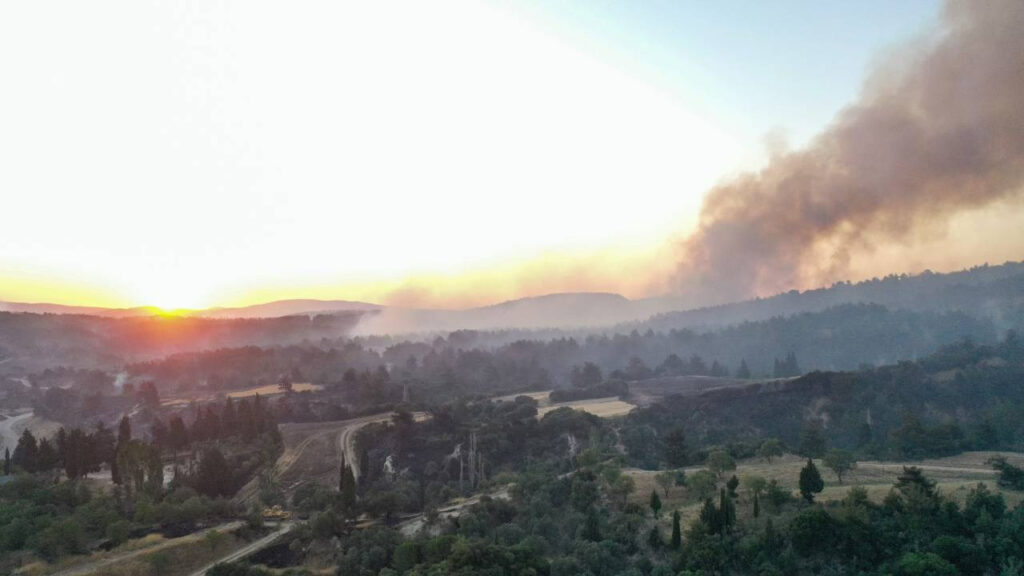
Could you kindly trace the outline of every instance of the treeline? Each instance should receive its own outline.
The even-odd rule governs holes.
[[[807,438],[819,436],[825,444],[873,458],[914,459],[951,455],[966,450],[1018,450],[1024,447],[1024,425],[1018,416],[1024,411],[1024,390],[1018,384],[1024,377],[1024,347],[1013,331],[998,345],[981,345],[968,341],[948,346],[919,361],[841,373],[815,372],[794,380],[761,383],[703,393],[697,396],[665,398],[656,405],[637,410],[627,416],[622,428],[623,441],[632,464],[654,468],[665,462],[666,440],[670,433],[684,433],[694,454],[710,446],[726,446],[737,457],[752,456],[763,437],[778,438],[793,450],[801,450]]]
[[[270,458],[275,458],[281,447],[281,439],[273,412],[258,395],[236,401],[228,397],[224,402],[193,407],[191,420],[187,422],[180,414],[172,415],[167,424],[155,417],[150,424],[148,438],[133,438],[131,422],[126,415],[120,420],[116,435],[100,421],[91,432],[81,428],[60,428],[52,441],[47,438],[38,439],[28,430],[24,431],[13,453],[8,455],[5,465],[5,475],[20,471],[28,473],[63,472],[70,481],[108,467],[114,485],[123,487],[128,493],[143,492],[156,497],[164,487],[164,455],[172,456],[174,464],[173,485],[189,486],[210,497],[228,496],[234,493]],[[184,463],[179,466],[180,456],[184,451]]]
[[[939,314],[888,310],[878,305],[843,305],[819,312],[748,323],[713,331],[676,330],[559,337],[546,340],[523,339],[491,348],[492,332],[458,331],[430,342],[402,341],[380,350],[367,347],[362,339],[290,347],[228,349],[179,355],[128,367],[134,379],[153,379],[159,387],[220,389],[261,384],[277,384],[283,377],[293,382],[308,380],[343,394],[345,401],[361,406],[401,401],[406,389],[419,401],[429,403],[447,402],[461,395],[493,394],[571,386],[573,368],[591,362],[611,378],[640,379],[652,372],[669,374],[749,377],[787,377],[815,369],[852,369],[866,364],[877,365],[921,357],[931,351],[966,337],[983,344],[997,341],[993,322],[954,312]]]
[[[61,482],[57,484],[41,476],[22,475],[0,486],[0,572],[9,573],[34,561],[30,553],[52,562],[69,555],[82,554],[97,549],[108,549],[125,541],[158,530],[169,536],[179,535],[193,531],[199,526],[236,518],[244,512],[226,500],[212,500],[184,487],[154,496],[144,492],[129,496],[119,487],[113,493],[93,492],[84,482]]]

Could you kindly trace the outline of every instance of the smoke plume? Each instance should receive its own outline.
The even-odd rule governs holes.
[[[852,254],[870,252],[875,244],[912,241],[918,232],[940,226],[953,214],[1021,195],[1024,185],[1024,3],[1020,0],[952,0],[945,5],[940,33],[872,75],[858,100],[840,112],[831,125],[802,150],[775,154],[760,172],[743,174],[711,190],[705,200],[696,232],[685,241],[676,283],[685,292],[708,301],[733,300],[842,278]]]

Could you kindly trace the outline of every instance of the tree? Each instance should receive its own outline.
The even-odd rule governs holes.
[[[36,467],[38,471],[49,471],[59,466],[60,462],[60,458],[49,439],[44,438],[39,441],[38,447]]]
[[[126,415],[121,418],[118,427],[117,444],[119,446],[126,443],[132,439],[131,423],[129,417]]]
[[[712,500],[709,496],[704,501],[699,517],[701,523],[707,530],[711,534],[719,534],[721,527],[721,517]]]
[[[735,470],[736,464],[730,455],[725,450],[714,450],[708,454],[707,461],[708,468],[711,472],[720,477],[722,473]]]
[[[686,365],[678,355],[672,353],[664,360],[657,370],[658,374],[671,375],[682,375],[686,369]]]
[[[278,385],[279,389],[286,394],[289,394],[293,392],[293,381],[289,375],[283,375],[279,378]]]
[[[801,469],[799,479],[799,489],[802,497],[808,502],[813,502],[814,494],[819,493],[823,490],[824,484],[820,474],[812,459],[808,457],[807,465]]]
[[[11,475],[11,456],[9,448],[5,448],[4,463],[4,475]]]
[[[753,517],[758,518],[760,513],[759,494],[755,492],[753,502]]]
[[[100,463],[110,464],[116,459],[116,442],[113,432],[104,425],[102,421],[99,421],[93,434],[91,439],[92,449],[92,456],[98,465]]]
[[[672,530],[670,544],[670,548],[673,550],[679,550],[681,546],[681,516],[679,510],[674,510],[672,517]]]
[[[221,451],[215,447],[204,450],[201,455],[194,483],[195,490],[212,498],[220,496],[227,496],[231,494],[233,482],[232,473]]]
[[[347,466],[343,459],[341,466],[339,482],[339,490],[341,497],[341,503],[342,511],[347,514],[351,514],[355,509],[356,499],[356,482],[351,468]]]
[[[810,458],[820,458],[824,455],[826,448],[826,442],[822,430],[822,426],[820,422],[816,420],[808,423],[804,428],[801,433],[799,446],[801,455]]]
[[[913,496],[919,494],[928,499],[933,500],[937,498],[935,490],[936,482],[924,476],[923,471],[916,466],[904,467],[902,472],[897,478],[895,486],[904,496]]]
[[[34,472],[37,470],[38,454],[38,447],[36,439],[29,429],[25,429],[22,434],[15,449],[12,460],[14,465],[18,466],[27,472]]]
[[[998,485],[1003,488],[1014,490],[1024,490],[1024,470],[1009,463],[1004,456],[998,455],[989,459],[986,463],[999,473]]]
[[[664,440],[664,454],[666,462],[672,467],[680,467],[687,464],[689,451],[687,446],[685,433],[682,427],[677,427],[669,431]]]
[[[631,476],[620,474],[609,487],[610,492],[618,502],[620,506],[625,506],[629,495],[635,490],[635,482]]]
[[[736,516],[734,503],[727,493],[725,488],[720,489],[720,497],[719,514],[721,519],[720,522],[724,531],[731,531],[731,527],[735,524]]]
[[[934,553],[928,552],[911,552],[904,555],[899,561],[896,574],[899,576],[955,576],[960,573],[955,566],[951,564],[946,560]]]
[[[842,485],[843,481],[843,475],[856,467],[857,463],[852,453],[845,450],[837,449],[832,449],[824,456],[824,464],[836,474],[839,484]]]
[[[154,409],[159,407],[160,403],[159,394],[153,381],[146,381],[140,385],[137,395],[140,401],[147,405],[149,407]]]
[[[757,451],[757,456],[771,464],[772,458],[781,457],[783,454],[782,442],[774,438],[770,438],[763,441]]]
[[[660,512],[662,507],[662,503],[660,498],[656,490],[652,490],[649,504],[651,508],[655,518],[660,517]]]
[[[664,544],[661,534],[656,523],[650,530],[648,536],[648,544],[651,548],[656,550],[662,548]]]
[[[582,368],[578,366],[573,366],[570,376],[570,380],[573,386],[579,388],[586,388],[600,384],[603,380],[603,375],[601,369],[595,364],[591,362],[586,362]]]
[[[704,499],[713,494],[717,483],[716,475],[707,470],[698,470],[688,477],[687,485],[699,498]]]
[[[168,436],[169,446],[174,453],[184,450],[189,444],[189,435],[181,416],[173,416],[169,422],[170,426]]]
[[[751,373],[745,361],[745,359],[741,359],[740,365],[737,369],[736,374],[736,378],[741,379],[751,379]]]
[[[727,482],[726,485],[730,497],[736,497],[736,490],[741,482],[734,473]]]
[[[767,486],[767,482],[764,477],[757,475],[744,476],[743,484],[756,496],[757,496],[764,492]]]
[[[151,425],[151,430],[152,444],[159,449],[165,449],[169,447],[168,432],[166,425],[159,418],[155,418]],[[228,402],[232,401],[231,400],[230,396],[227,401]]]
[[[675,484],[676,476],[675,472],[671,471],[663,471],[655,475],[655,482],[663,489],[666,499],[670,496],[669,489]]]

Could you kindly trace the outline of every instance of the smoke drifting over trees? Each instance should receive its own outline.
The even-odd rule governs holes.
[[[743,174],[713,189],[705,199],[697,231],[683,243],[683,258],[674,278],[677,288],[695,299],[720,302],[840,279],[847,275],[851,254],[869,252],[875,243],[907,242],[923,229],[943,225],[944,219],[958,212],[1020,196],[1024,188],[1024,6],[1019,0],[952,0],[945,7],[941,32],[926,44],[904,55],[898,66],[888,66],[874,73],[859,100],[841,111],[831,125],[802,150],[776,154],[760,172]]]

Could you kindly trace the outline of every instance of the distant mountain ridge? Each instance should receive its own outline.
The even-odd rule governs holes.
[[[933,273],[929,271],[916,275],[892,275],[856,283],[842,282],[823,288],[782,293],[774,296],[703,308],[690,308],[680,297],[668,296],[632,300],[615,293],[601,292],[569,292],[527,297],[479,307],[456,309],[409,308],[346,300],[290,299],[245,306],[176,311],[181,316],[217,319],[263,319],[296,316],[326,315],[357,312],[362,315],[355,332],[361,335],[447,332],[462,329],[484,330],[517,329],[640,329],[709,328],[821,310],[843,303],[879,304],[894,309],[943,311],[963,310],[975,315],[1004,314],[1007,305],[1014,307],[1024,306],[1024,262],[1008,262],[1001,265],[986,265],[951,273]],[[118,318],[158,316],[163,311],[153,307],[113,308],[70,306],[57,304],[0,302],[0,311],[48,314],[71,314]]]

